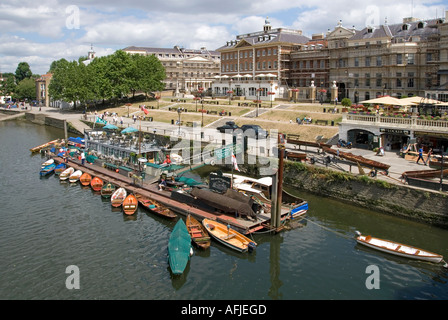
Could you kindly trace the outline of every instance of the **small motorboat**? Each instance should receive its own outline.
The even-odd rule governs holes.
[[[54,159],[50,159],[41,164],[41,168],[47,167],[48,166],[52,164],[54,164]]]
[[[129,194],[123,201],[122,205],[123,211],[125,214],[130,215],[134,214],[136,211],[138,206],[138,202],[136,198],[133,194]]]
[[[101,196],[105,198],[110,198],[115,191],[116,189],[115,185],[109,182],[105,184],[104,184],[102,188],[101,189]]]
[[[203,225],[190,214],[189,214],[186,219],[186,225],[193,242],[198,248],[205,249],[209,248],[211,241],[211,239],[207,231]]]
[[[73,174],[69,176],[69,182],[71,183],[75,183],[79,180],[83,173],[81,170],[76,170]]]
[[[53,164],[51,164],[47,166],[46,166],[40,170],[40,176],[43,177],[41,176],[46,176],[52,173],[54,173],[54,171],[56,166],[53,162]]]
[[[85,172],[85,173],[82,174],[79,180],[80,180],[80,183],[84,186],[89,186],[90,183],[92,179],[91,175]]]
[[[139,194],[135,195],[140,205],[144,207],[146,209],[155,214],[171,219],[177,218],[177,215],[170,209],[166,207],[160,203],[150,198],[143,196]]]
[[[111,205],[114,207],[120,207],[122,204],[127,195],[127,192],[125,188],[120,187],[112,194],[111,199]]]
[[[90,184],[92,189],[97,192],[100,192],[104,184],[103,180],[98,177],[95,177],[91,180]]]
[[[205,218],[202,222],[207,231],[214,239],[228,247],[240,252],[250,252],[254,250],[257,244],[252,240],[240,233],[230,227],[212,220]]]
[[[356,236],[355,236],[357,243],[364,245],[370,248],[375,249],[380,251],[398,256],[412,259],[425,261],[437,263],[443,261],[443,256],[438,254],[414,247],[389,240],[386,240],[373,237],[369,235],[367,236],[362,235],[359,231],[356,231]]]
[[[68,168],[61,173],[59,177],[61,181],[63,181],[69,179],[69,178],[75,171],[76,170],[72,167],[70,167]]]

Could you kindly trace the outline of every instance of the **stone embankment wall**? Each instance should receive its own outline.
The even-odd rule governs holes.
[[[286,185],[320,195],[340,199],[370,209],[443,227],[448,229],[448,195],[443,193],[412,188],[402,185],[389,183],[379,179],[375,179],[364,176],[362,177],[297,163],[293,163],[285,162],[284,182]]]

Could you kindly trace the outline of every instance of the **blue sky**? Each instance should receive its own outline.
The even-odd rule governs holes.
[[[341,19],[343,26],[363,29],[368,21],[383,24],[386,17],[389,24],[400,23],[404,17],[409,17],[412,13],[416,18],[427,19],[445,17],[445,10],[448,10],[448,1],[388,0],[367,1],[339,0],[330,1],[288,0],[228,0],[224,1],[206,0],[125,0],[94,1],[88,0],[2,0],[0,9],[0,72],[14,72],[19,62],[28,62],[33,73],[42,74],[47,72],[52,61],[61,59],[74,60],[86,55],[92,43],[97,56],[108,55],[119,49],[134,45],[141,46],[170,48],[176,45],[194,49],[205,47],[210,50],[216,49],[239,34],[261,31],[267,15],[273,28],[283,27],[302,30],[304,35],[311,37],[315,33],[324,33],[334,28]]]

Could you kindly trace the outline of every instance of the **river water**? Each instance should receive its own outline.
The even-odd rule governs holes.
[[[334,200],[294,191],[309,201],[310,209],[305,219],[293,229],[276,235],[256,234],[253,238],[259,245],[253,254],[239,254],[214,242],[208,251],[203,252],[196,250],[184,274],[178,277],[171,275],[167,260],[167,246],[170,233],[175,223],[154,216],[141,209],[132,217],[126,217],[119,211],[114,211],[108,202],[88,188],[61,182],[55,175],[41,179],[38,172],[44,159],[39,155],[31,155],[29,149],[48,141],[63,137],[62,130],[21,121],[0,121],[0,205],[0,299],[136,299],[159,300],[243,300],[360,299],[364,300],[421,299],[448,299],[448,271],[440,265],[408,260],[380,253],[357,245],[353,237],[356,230],[382,238],[394,240],[448,256],[448,230],[374,212]],[[76,266],[79,273],[79,289],[68,289],[67,284],[73,275],[68,266]],[[369,266],[376,266],[375,272],[371,273]]]

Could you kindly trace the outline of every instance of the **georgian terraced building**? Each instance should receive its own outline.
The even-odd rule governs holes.
[[[221,69],[219,80],[215,81],[213,85],[213,94],[220,96],[231,94],[253,100],[269,100],[275,97],[287,98],[290,93],[288,90],[291,86],[290,75],[290,54],[297,46],[308,42],[309,38],[302,35],[302,31],[282,28],[272,29],[269,21],[267,18],[262,31],[239,35],[233,40],[227,41],[225,45],[217,49],[221,56]]]
[[[216,51],[210,51],[205,48],[199,50],[182,48],[178,46],[171,48],[160,48],[140,47],[131,46],[122,50],[130,54],[153,55],[159,59],[165,68],[167,78],[165,80],[166,85],[165,89],[183,93],[190,93],[201,88],[205,91],[211,88],[211,84],[220,71],[220,54]]]

